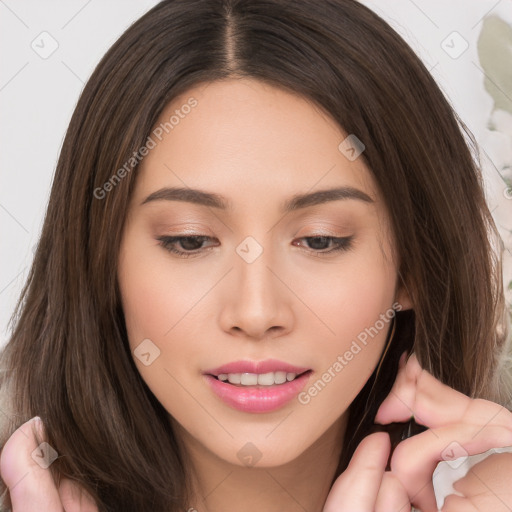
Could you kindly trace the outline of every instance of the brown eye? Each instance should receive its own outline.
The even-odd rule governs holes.
[[[211,237],[200,235],[202,236],[163,236],[157,238],[164,249],[181,257],[189,257],[195,255],[204,248],[209,249],[211,247],[203,247],[204,242],[211,240]],[[176,247],[179,245],[181,249]]]
[[[297,240],[307,240],[308,248],[312,251],[320,254],[324,254],[341,251],[345,251],[351,249],[353,237],[352,236],[346,237],[337,237],[318,235],[320,236],[315,236],[303,237]]]

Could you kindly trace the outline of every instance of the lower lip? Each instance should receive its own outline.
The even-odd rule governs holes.
[[[223,382],[210,375],[204,375],[208,384],[210,385],[214,393],[228,405],[243,412],[254,413],[267,413],[281,408],[299,394],[306,384],[312,372],[311,370],[293,380],[282,384],[267,386],[254,386],[240,387]]]

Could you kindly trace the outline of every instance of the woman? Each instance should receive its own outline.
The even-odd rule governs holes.
[[[492,248],[496,232],[482,192],[481,177],[452,109],[418,58],[388,25],[357,1],[299,2],[163,1],[130,27],[105,55],[83,91],[62,148],[39,246],[20,302],[15,330],[3,354],[6,373],[3,384],[12,419],[4,435],[0,470],[15,511],[37,506],[50,510],[301,510],[437,510],[431,477],[438,461],[512,445],[511,389],[504,366],[507,347],[500,263]],[[444,510],[472,506],[495,511],[494,501],[506,502],[512,464],[505,452],[458,484],[462,495],[447,498]],[[485,494],[470,480],[478,477],[487,487]],[[44,426],[25,422],[35,415],[41,416]]]

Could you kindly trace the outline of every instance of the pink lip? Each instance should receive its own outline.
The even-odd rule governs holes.
[[[214,369],[204,371],[203,374],[218,376],[219,374],[238,373],[249,373],[262,374],[271,372],[284,371],[288,373],[302,374],[311,368],[299,367],[274,359],[269,359],[260,362],[246,361],[242,360],[229,363]]]
[[[312,373],[308,368],[297,367],[277,360],[267,360],[262,362],[240,361],[230,363],[208,371],[204,372],[204,378],[215,394],[228,405],[243,412],[254,413],[267,413],[281,408],[299,394],[306,385]],[[239,387],[219,380],[215,377],[222,373],[254,373],[261,374],[277,371],[285,371],[289,373],[304,374],[291,381],[281,384],[269,386],[251,386]]]

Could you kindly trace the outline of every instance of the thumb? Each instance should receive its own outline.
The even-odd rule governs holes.
[[[325,503],[323,512],[373,512],[387,463],[391,447],[389,435],[384,432],[377,432],[364,438],[355,451],[347,468],[335,481]]]
[[[60,500],[49,466],[58,454],[48,443],[44,442],[38,445],[36,434],[44,440],[44,426],[40,420],[32,418],[17,429],[6,442],[2,450],[0,458],[0,472],[3,480],[8,488],[13,510],[17,512],[27,512],[33,510],[43,510],[51,512],[64,512]]]

